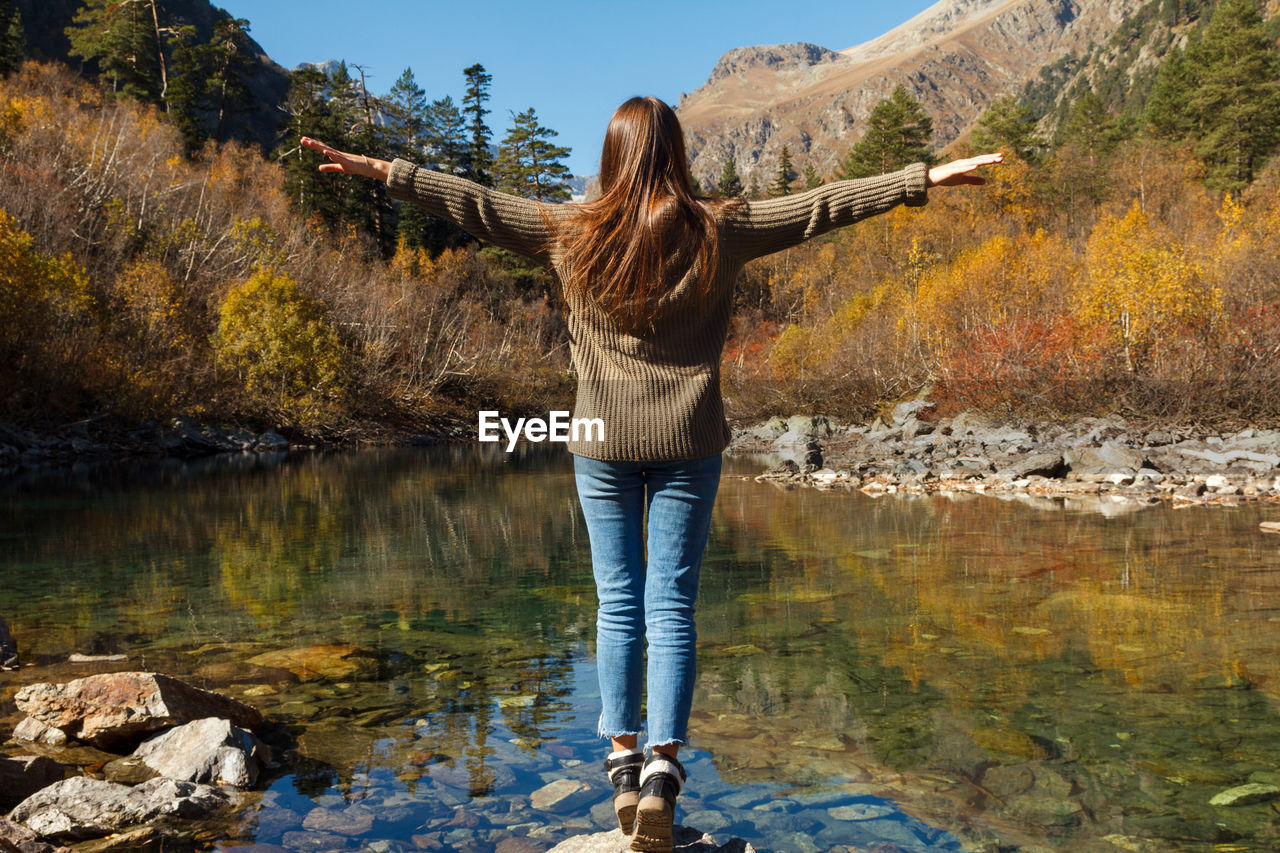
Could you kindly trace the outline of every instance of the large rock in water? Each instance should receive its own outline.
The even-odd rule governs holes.
[[[755,853],[755,849],[743,839],[734,838],[720,846],[712,836],[687,827],[677,825],[674,829],[673,847],[681,853]],[[617,829],[610,831],[572,837],[556,845],[548,853],[626,853],[629,849],[629,838]]]
[[[231,797],[218,788],[158,777],[134,787],[79,776],[64,780],[40,791],[20,803],[9,815],[9,819],[23,825],[43,838],[76,840],[99,837],[163,816],[198,818],[231,804]]]
[[[19,709],[38,722],[61,730],[70,736],[106,748],[166,728],[209,717],[227,718],[240,728],[254,729],[262,724],[261,714],[254,708],[229,697],[194,687],[163,674],[142,672],[121,672],[90,676],[61,684],[40,683],[21,688],[14,698]]]
[[[0,818],[0,851],[7,853],[70,853],[70,848],[50,845],[40,840],[37,835],[25,827],[6,819]]]
[[[27,755],[11,757],[0,754],[0,805],[14,805],[38,791],[63,779],[64,767],[48,757]],[[0,850],[4,850],[3,842],[0,840]]]
[[[192,722],[152,737],[138,746],[132,757],[141,761],[164,777],[192,782],[219,783],[242,787],[255,784],[262,767],[270,761],[270,750],[249,731],[235,726],[226,719],[207,718]]]

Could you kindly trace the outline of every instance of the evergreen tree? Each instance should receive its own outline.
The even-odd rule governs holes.
[[[1143,117],[1148,129],[1156,138],[1174,142],[1181,141],[1192,135],[1198,136],[1193,118],[1187,104],[1193,83],[1185,52],[1175,48],[1166,57],[1159,70],[1150,96],[1146,105]]]
[[[468,161],[464,118],[450,96],[447,96],[432,102],[428,108],[425,132],[427,145],[434,160],[442,171],[452,174],[458,174],[464,170]]]
[[[388,98],[389,123],[395,137],[393,152],[411,159],[421,159],[427,152],[426,132],[430,106],[425,92],[418,84],[411,68],[406,68],[391,88]]]
[[[535,111],[530,108],[513,117],[513,124],[502,141],[494,169],[495,184],[500,190],[540,201],[567,200],[570,196],[569,186],[562,180],[569,174],[569,168],[559,161],[570,153],[570,148],[555,145],[551,140],[559,134],[539,124]]]
[[[904,86],[898,84],[890,98],[880,101],[869,116],[867,129],[861,140],[853,146],[841,167],[840,177],[847,179],[884,174],[901,168],[913,162],[933,163],[929,143],[932,134],[932,120],[918,101],[911,97]]]
[[[802,175],[805,191],[814,189],[823,184],[823,179],[817,172],[811,162],[804,167]]]
[[[746,198],[752,200],[759,199],[761,196],[759,185],[755,174],[753,174],[751,180],[751,181],[746,193]]]
[[[19,11],[15,4],[15,0],[0,0],[0,77],[6,76],[19,66],[26,52],[26,41]]]
[[[743,191],[743,185],[737,172],[735,163],[732,157],[726,157],[717,186],[718,191],[723,197],[730,198],[742,195]]]
[[[777,171],[773,180],[769,187],[769,193],[772,197],[790,195],[792,182],[796,176],[793,170],[788,147],[784,144],[781,149]]]
[[[1021,104],[1012,96],[1003,96],[992,103],[981,117],[972,135],[972,140],[975,147],[982,151],[1006,151],[1028,162],[1035,162],[1044,143],[1035,133],[1035,122],[1031,119],[1029,109]]]
[[[1096,165],[1099,159],[1112,151],[1120,140],[1121,130],[1098,95],[1090,89],[1072,105],[1060,133],[1062,144],[1074,144],[1086,152],[1091,166]]]
[[[485,106],[492,77],[485,70],[482,64],[477,63],[463,70],[467,83],[467,88],[463,98],[462,111],[466,119],[469,133],[466,167],[467,176],[486,186],[492,186],[492,157],[489,149],[492,136],[491,129],[484,123],[484,116],[490,112]]]
[[[100,73],[110,80],[115,93],[158,103],[161,90],[160,53],[157,49],[157,29],[152,4],[146,0],[86,0],[65,32],[70,42],[70,54],[86,61],[96,61]]]
[[[1220,189],[1238,190],[1249,183],[1280,141],[1280,67],[1274,41],[1268,37],[1254,0],[1224,0],[1216,9],[1201,39],[1188,47],[1187,60],[1194,83],[1185,103],[1198,137],[1195,151],[1207,166],[1207,182]]]
[[[327,160],[322,155],[298,144],[299,137],[308,136],[320,139],[341,150],[354,150],[347,133],[346,125],[331,107],[330,80],[319,68],[307,64],[290,73],[290,85],[283,107],[288,117],[282,127],[284,139],[277,156],[284,162],[286,190],[304,214],[315,215],[334,227],[342,220],[343,188],[354,182],[337,181],[318,172],[318,166]]]
[[[207,46],[197,42],[196,27],[187,25],[176,28],[172,33],[172,71],[166,93],[166,103],[170,119],[182,135],[188,157],[192,156],[204,143],[208,136],[202,114],[207,107],[205,84],[207,77]]]
[[[696,195],[702,195],[702,190],[700,182],[692,170],[691,166],[687,168],[687,177],[692,193]]]
[[[220,141],[227,139],[226,120],[231,113],[247,111],[253,103],[247,83],[253,65],[249,53],[249,21],[239,18],[224,18],[215,23],[213,36],[208,46],[209,68],[208,89],[213,109],[216,113],[215,136]]]

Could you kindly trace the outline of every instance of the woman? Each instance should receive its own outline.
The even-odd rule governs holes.
[[[882,177],[836,182],[804,193],[760,202],[706,200],[692,195],[682,131],[673,110],[657,98],[636,98],[621,104],[609,124],[600,163],[600,198],[584,204],[542,205],[396,159],[393,163],[341,152],[305,137],[301,142],[330,158],[319,169],[385,180],[391,196],[422,205],[479,238],[551,264],[564,287],[573,362],[579,378],[574,419],[601,419],[605,435],[572,436],[576,483],[589,534],[598,596],[597,657],[602,703],[600,734],[613,742],[605,768],[614,787],[614,809],[634,851],[670,851],[674,806],[686,775],[676,756],[685,742],[695,674],[694,609],[701,561],[720,475],[721,453],[730,438],[719,389],[719,364],[730,318],[734,280],[745,262],[902,204],[924,205],[928,186],[984,183],[972,170],[1001,161],[1001,154],[984,155],[929,169],[922,162]],[[648,759],[639,748],[642,686],[647,682]]]

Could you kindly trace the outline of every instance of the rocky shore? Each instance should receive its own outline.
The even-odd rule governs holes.
[[[1247,429],[1224,435],[1183,427],[1143,429],[1118,417],[1080,419],[1063,423],[1003,423],[972,412],[938,418],[927,401],[904,402],[869,425],[841,425],[819,415],[778,418],[734,433],[730,453],[773,455],[780,460],[757,478],[787,485],[860,490],[868,494],[921,493],[930,491],[1023,492],[1050,495],[1109,495],[1146,501],[1219,502],[1280,499],[1280,430]]]

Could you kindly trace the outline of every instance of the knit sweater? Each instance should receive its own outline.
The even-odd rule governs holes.
[[[588,298],[566,292],[571,357],[579,379],[573,418],[602,420],[604,437],[584,430],[567,443],[571,453],[596,459],[649,461],[694,459],[719,454],[730,440],[720,389],[720,362],[730,320],[734,282],[743,265],[752,259],[795,246],[808,239],[886,211],[900,203],[915,207],[927,203],[925,164],[916,162],[900,171],[877,177],[834,182],[800,194],[728,207],[718,215],[719,258],[709,293],[700,294],[698,266],[694,265],[668,284],[648,332],[625,332]],[[474,236],[508,250],[546,261],[559,272],[560,256],[537,202],[491,190],[466,180],[395,159],[387,182],[390,196],[415,203],[455,223]],[[574,215],[573,204],[546,205],[552,219]]]

